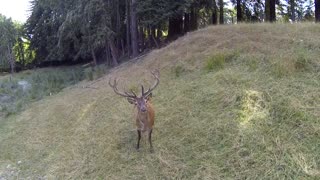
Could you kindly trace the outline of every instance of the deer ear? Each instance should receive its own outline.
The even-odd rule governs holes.
[[[129,98],[127,98],[127,101],[131,104],[137,104],[135,99]]]

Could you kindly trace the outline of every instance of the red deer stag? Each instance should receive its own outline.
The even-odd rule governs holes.
[[[155,81],[154,85],[145,92],[144,89],[143,85],[141,85],[141,90],[142,94],[139,98],[132,90],[129,92],[120,92],[117,87],[117,80],[115,77],[113,85],[109,80],[109,84],[113,89],[115,93],[126,98],[130,104],[132,104],[135,106],[136,112],[135,116],[136,124],[138,135],[138,140],[137,144],[136,149],[139,150],[141,135],[141,133],[147,132],[148,136],[148,140],[150,145],[150,151],[153,152],[153,148],[151,138],[151,136],[153,128],[155,115],[154,109],[150,101],[150,99],[152,95],[152,91],[156,88],[159,83],[159,71],[151,71],[152,74],[155,79]]]

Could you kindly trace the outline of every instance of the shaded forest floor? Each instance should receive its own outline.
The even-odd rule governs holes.
[[[320,58],[320,26],[315,24],[262,24],[244,25],[209,27],[186,35],[164,48],[152,52],[138,61],[126,63],[112,70],[105,76],[93,82],[83,82],[65,89],[57,94],[33,103],[21,113],[0,120],[0,179],[30,178],[57,179],[224,179],[316,179],[320,177]],[[133,108],[123,98],[116,96],[108,84],[109,77],[119,77],[122,87],[137,89],[140,83],[150,85],[152,78],[148,70],[159,68],[161,74],[159,87],[154,91],[153,101],[156,111],[156,119],[153,137],[155,152],[150,154],[147,143],[143,141],[141,152],[135,151],[136,133],[133,118]],[[93,88],[80,88],[88,85]]]

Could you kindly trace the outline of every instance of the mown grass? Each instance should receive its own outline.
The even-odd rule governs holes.
[[[319,125],[320,109],[319,105],[320,99],[320,62],[318,57],[320,37],[319,25],[311,24],[302,24],[288,25],[278,24],[244,25],[211,27],[186,35],[163,49],[153,51],[142,60],[126,63],[111,71],[108,75],[92,84],[96,89],[71,88],[33,104],[19,115],[10,116],[0,129],[0,176],[15,178],[76,179],[318,179],[320,175],[320,130]],[[124,99],[115,95],[108,83],[109,77],[119,77],[121,88],[134,89],[140,84],[150,85],[152,81],[149,71],[157,67],[161,73],[161,81],[159,87],[154,91],[152,101],[156,110],[156,121],[153,135],[155,152],[150,154],[147,142],[143,139],[141,152],[135,151],[136,135],[133,117],[133,107]],[[221,60],[223,66],[215,65],[208,69],[208,61],[217,61]],[[9,175],[10,170],[14,171],[13,176]],[[225,59],[231,54],[236,55]]]

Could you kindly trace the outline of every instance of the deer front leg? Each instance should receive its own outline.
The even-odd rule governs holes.
[[[141,135],[141,130],[137,130],[138,134],[138,140],[136,149],[139,150],[140,143]]]
[[[154,152],[154,151],[152,143],[152,138],[151,140],[152,136],[151,137],[152,134],[152,129],[149,131],[148,138],[150,146],[150,152]]]

